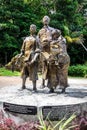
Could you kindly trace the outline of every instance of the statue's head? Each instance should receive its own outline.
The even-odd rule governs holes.
[[[36,33],[36,25],[32,24],[30,26],[30,33],[32,33],[32,34]]]
[[[59,37],[61,35],[61,31],[57,29],[54,29],[52,32],[52,36],[54,39]]]
[[[50,19],[48,16],[44,16],[43,19],[43,24],[45,25],[49,25]]]

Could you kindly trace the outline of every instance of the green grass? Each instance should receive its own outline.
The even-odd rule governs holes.
[[[19,76],[20,74],[20,73],[16,71],[12,72],[13,71],[8,70],[3,67],[4,68],[0,68],[0,76]]]

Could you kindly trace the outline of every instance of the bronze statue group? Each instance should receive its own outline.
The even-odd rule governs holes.
[[[20,57],[24,55],[24,63],[21,74],[22,80],[22,89],[24,89],[26,88],[25,83],[28,76],[31,81],[32,81],[33,87],[33,91],[37,92],[36,82],[38,79],[38,69],[40,63],[41,65],[42,79],[42,83],[41,87],[44,88],[44,87],[48,87],[51,93],[55,91],[54,90],[58,85],[61,90],[62,93],[64,93],[66,88],[68,87],[68,69],[70,62],[70,58],[67,52],[66,41],[66,39],[61,35],[61,31],[58,29],[53,28],[49,26],[50,19],[48,16],[44,16],[43,19],[43,23],[44,25],[37,35],[36,34],[36,25],[32,24],[31,26],[30,24],[30,36],[25,38],[21,50]],[[47,80],[47,84],[45,86],[45,80]]]

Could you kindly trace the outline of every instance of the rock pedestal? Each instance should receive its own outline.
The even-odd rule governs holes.
[[[22,91],[20,90],[21,86],[21,83],[20,85],[3,87],[0,90],[0,102],[2,102],[4,110],[8,113],[10,114],[10,113],[14,115],[24,119],[25,120],[38,120],[38,116],[42,114],[44,119],[48,118],[47,117],[47,115],[50,120],[56,121],[64,117],[62,116],[69,116],[74,113],[74,112],[78,114],[83,112],[86,111],[87,111],[87,81],[83,79],[82,81],[77,79],[73,80],[74,79],[69,79],[69,81],[70,87],[67,88],[65,94],[61,94],[61,90],[58,88],[56,89],[54,93],[49,93],[49,89],[48,88],[40,89],[41,80],[38,81],[37,89],[38,89],[37,93],[33,92],[32,89],[32,84],[29,80],[29,84],[27,84],[27,88],[26,89]]]

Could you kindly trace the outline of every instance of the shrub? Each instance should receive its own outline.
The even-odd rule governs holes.
[[[87,111],[84,111],[83,114],[78,114],[80,115],[76,116],[77,117],[73,120],[72,125],[78,125],[73,129],[76,130],[87,130]]]
[[[70,66],[69,69],[69,76],[81,77],[85,77],[86,79],[87,75],[87,66],[85,65],[78,65],[74,66]]]
[[[17,128],[17,130],[38,130],[38,127],[39,123],[38,122],[30,121],[28,122],[24,122],[26,123],[20,124]]]
[[[55,125],[49,120],[46,121],[46,119],[44,122],[43,118],[39,117],[39,123],[38,121],[34,122],[36,121],[30,121],[23,123],[19,125],[16,124],[15,121],[10,118],[5,117],[5,116],[2,110],[0,110],[0,130],[87,130],[87,111],[83,111],[85,112],[79,114],[78,116],[74,115],[74,114],[67,119],[66,117],[65,117],[59,121]]]
[[[16,121],[11,120],[13,119],[7,118],[5,117],[3,112],[4,111],[0,110],[0,130],[17,130],[17,126],[15,122]]]

